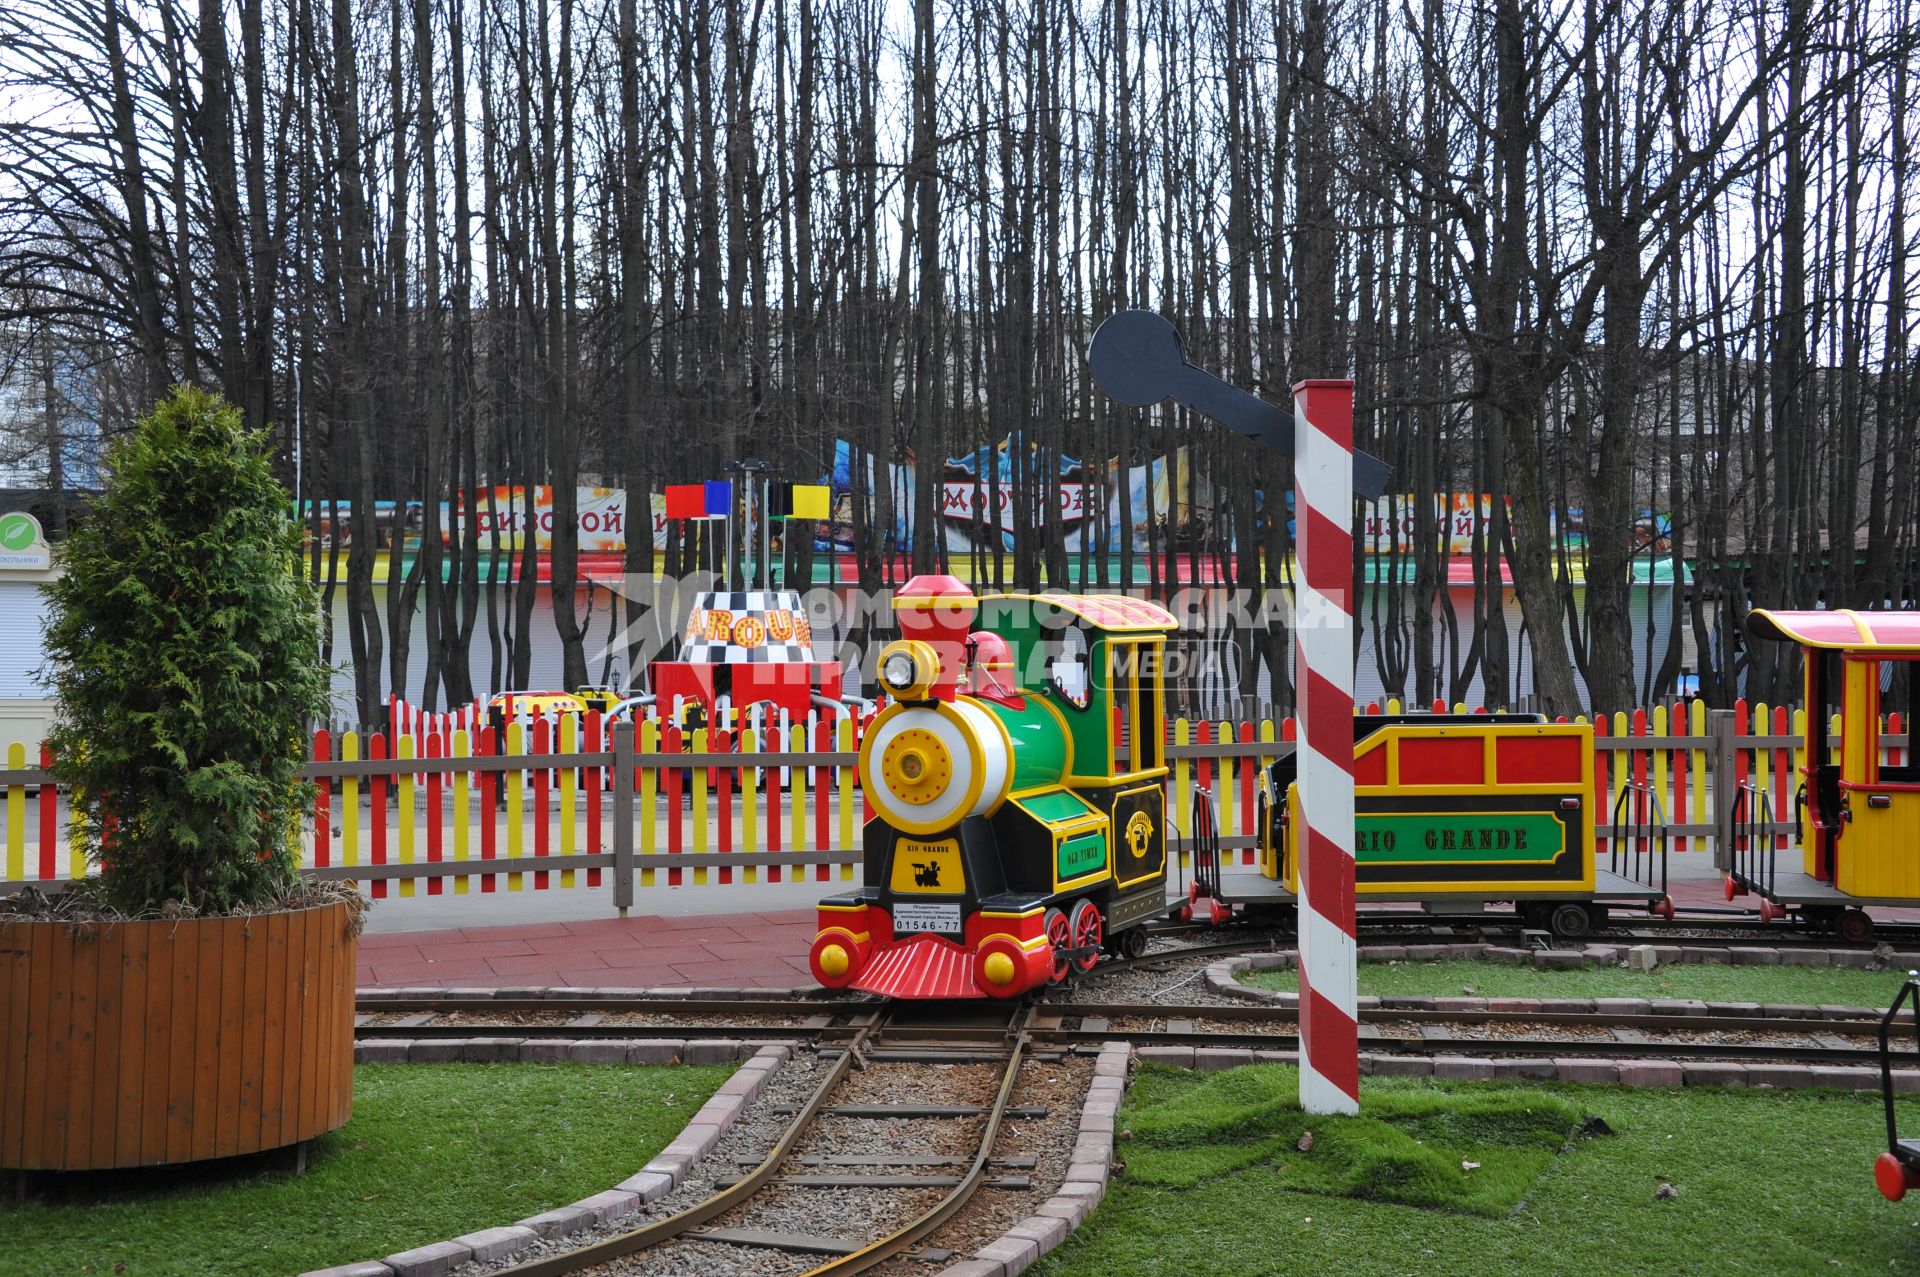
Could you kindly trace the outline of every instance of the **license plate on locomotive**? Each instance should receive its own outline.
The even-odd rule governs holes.
[[[931,932],[959,932],[962,928],[961,906],[957,903],[902,902],[895,903],[893,910],[893,928],[896,933]]]

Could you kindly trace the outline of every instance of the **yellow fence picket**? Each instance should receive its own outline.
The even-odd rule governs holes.
[[[349,774],[341,779],[342,805],[340,824],[342,842],[341,863],[348,866],[357,866],[359,862],[359,811],[360,779]],[[350,731],[343,734],[340,741],[340,757],[343,762],[356,762],[360,760],[360,739],[357,732]]]
[[[796,766],[788,769],[789,782],[788,797],[790,820],[790,834],[789,849],[798,852],[806,846],[809,768]],[[807,721],[803,717],[794,722],[786,735],[786,748],[793,752],[804,752],[808,749],[809,733]],[[797,878],[804,878],[806,870],[799,867],[796,871]]]
[[[1238,790],[1236,764],[1244,761],[1223,755],[1218,761],[1214,787],[1219,807],[1219,831],[1223,838],[1237,834],[1236,806]],[[1217,724],[1214,739],[1226,747],[1238,741],[1234,726],[1230,721],[1223,720]],[[1222,852],[1223,861],[1231,861],[1230,853]]]
[[[524,857],[525,805],[524,785],[526,773],[520,769],[501,772],[501,783],[505,790],[506,808],[507,860],[517,862]],[[523,724],[515,720],[507,725],[505,754],[516,758],[525,754],[526,736]],[[517,892],[525,889],[524,873],[516,872],[508,875],[508,890]]]
[[[14,784],[6,787],[6,874],[9,879],[17,881],[24,878],[25,818],[25,785]],[[26,752],[24,743],[16,742],[7,747],[6,768],[15,771],[26,770]]]
[[[708,833],[709,824],[708,767],[697,764],[690,769],[692,790],[690,850],[696,854],[710,851]],[[690,735],[689,752],[699,755],[709,754],[709,731],[703,727],[694,730]],[[709,871],[702,865],[693,870],[693,884],[700,886],[708,885]]]
[[[1691,818],[1694,823],[1706,823],[1710,817],[1706,786],[1708,751],[1703,744],[1689,751],[1692,789]],[[1705,702],[1694,700],[1689,707],[1689,735],[1703,739],[1708,732]],[[1709,839],[1697,839],[1698,847],[1709,848]]]
[[[403,865],[415,864],[415,837],[417,777],[410,772],[400,774],[398,782],[398,833],[399,863]],[[397,738],[395,757],[400,760],[413,760],[416,756],[416,744],[413,735],[402,735]],[[398,894],[402,897],[412,897],[417,893],[414,877],[406,876],[399,881]]]
[[[578,791],[579,768],[568,767],[559,770],[560,798],[559,855],[564,858],[574,856],[577,847]],[[577,714],[560,716],[558,753],[578,754],[580,725]],[[570,868],[560,871],[561,888],[575,887],[577,880],[576,870]]]
[[[750,756],[759,753],[759,734],[751,727],[744,727],[739,735],[739,749],[742,765],[739,772],[739,789],[742,815],[740,848],[749,853],[763,851],[759,834],[759,768],[750,765]],[[744,881],[750,884],[759,882],[758,866],[750,864],[744,868]]]
[[[1654,794],[1668,815],[1673,809],[1670,800],[1668,768],[1669,750],[1663,747],[1651,750],[1651,782]],[[1649,716],[1649,733],[1657,738],[1668,735],[1668,708],[1664,705],[1655,705]]]
[[[639,848],[642,887],[655,886],[656,872],[653,866],[656,844],[658,769],[649,766],[638,768],[638,790]],[[636,743],[637,753],[643,757],[658,754],[659,730],[655,721],[647,720],[640,725]]]
[[[1169,814],[1172,825],[1183,840],[1191,835],[1190,797],[1192,790],[1192,770],[1190,760],[1184,756],[1174,759],[1174,775],[1172,799],[1173,809]],[[1191,730],[1187,718],[1176,718],[1173,724],[1174,745],[1185,747],[1191,742]],[[1179,859],[1180,867],[1185,868],[1188,863],[1188,852],[1182,850]]]

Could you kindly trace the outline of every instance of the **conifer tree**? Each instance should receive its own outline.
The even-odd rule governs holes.
[[[197,388],[179,387],[112,448],[107,490],[59,550],[63,574],[48,587],[47,681],[58,699],[52,745],[58,779],[71,788],[89,858],[101,868],[99,888],[109,904],[135,915],[176,903],[204,912],[267,907],[281,900],[296,882],[292,838],[311,789],[299,776],[311,725],[326,714],[330,676],[320,659],[316,599],[297,571],[300,541],[287,494],[272,472],[266,434],[245,429],[238,409]]]

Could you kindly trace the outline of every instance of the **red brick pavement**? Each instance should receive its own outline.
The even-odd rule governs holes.
[[[359,944],[358,987],[490,987],[513,986],[657,987],[675,986],[784,987],[811,983],[806,955],[817,924],[812,909],[776,913],[681,917],[644,917],[362,935]]]
[[[516,986],[653,987],[683,986],[784,987],[812,983],[806,956],[816,925],[813,910],[673,917],[654,916],[363,935],[359,941],[359,987],[487,987]],[[1671,881],[1670,891],[1678,906],[1729,909],[1719,878],[1692,876]],[[1872,909],[1884,921],[1920,921],[1920,909]],[[1752,910],[1759,902],[1751,895],[1736,898],[1731,907]]]

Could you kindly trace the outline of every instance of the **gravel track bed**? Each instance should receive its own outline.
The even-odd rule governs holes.
[[[1046,990],[1044,1002],[1061,1005],[1115,1003],[1197,1005],[1247,1005],[1247,1000],[1217,995],[1206,987],[1204,975],[1207,966],[1222,959],[1220,954],[1197,957],[1182,956],[1181,947],[1157,945],[1134,966]],[[1274,936],[1274,948],[1292,948],[1291,939]],[[1248,954],[1262,951],[1258,948],[1250,948]]]
[[[863,1243],[881,1238],[939,1202],[947,1190],[857,1188],[829,1189],[773,1186],[708,1225],[828,1236]],[[828,1114],[817,1120],[796,1145],[784,1173],[882,1173],[883,1167],[805,1167],[799,1160],[810,1156],[911,1154],[970,1158],[975,1151],[985,1118],[943,1119],[853,1118]],[[830,1098],[833,1104],[991,1104],[1002,1070],[995,1065],[872,1063],[850,1075]],[[624,1277],[753,1277],[806,1272],[824,1261],[820,1256],[789,1256],[778,1251],[685,1240],[587,1271]],[[912,1168],[922,1173],[952,1173],[950,1168]],[[717,1169],[721,1164],[708,1159],[701,1167]],[[714,1191],[710,1182],[701,1197]]]
[[[557,1238],[539,1240],[529,1249],[498,1261],[466,1264],[455,1268],[451,1277],[480,1277],[532,1260],[571,1251],[635,1229],[688,1208],[709,1197],[716,1191],[712,1176],[722,1173],[745,1172],[761,1161],[790,1126],[792,1115],[773,1113],[775,1106],[804,1104],[831,1065],[810,1051],[796,1051],[794,1057],[782,1065],[763,1087],[761,1093],[718,1140],[712,1152],[697,1165],[673,1192],[654,1202],[643,1205],[637,1215]],[[637,1157],[630,1173],[639,1172],[645,1160]],[[555,1201],[547,1210],[567,1204]]]
[[[1038,1159],[1032,1171],[1012,1171],[990,1166],[988,1175],[1027,1174],[1034,1188],[1023,1191],[982,1187],[956,1216],[923,1242],[924,1246],[952,1249],[955,1262],[970,1255],[1028,1217],[1047,1200],[1063,1180],[1077,1139],[1081,1108],[1093,1074],[1093,1058],[1075,1056],[1057,1062],[1030,1060],[1022,1068],[1011,1099],[1014,1106],[1046,1106],[1047,1116],[1036,1119],[1008,1119],[1003,1124],[993,1149],[994,1157],[1032,1156]],[[931,1270],[925,1262],[898,1259],[871,1270],[882,1277],[924,1277]]]
[[[757,1196],[749,1205],[722,1218],[712,1226],[752,1228],[773,1232],[801,1233],[864,1241],[879,1239],[939,1202],[944,1190],[802,1189],[773,1189]],[[789,1253],[769,1248],[735,1246],[684,1237],[642,1254],[581,1270],[597,1277],[783,1277],[807,1272],[827,1261],[828,1256]]]
[[[688,1209],[719,1192],[718,1176],[745,1173],[759,1164],[792,1123],[791,1110],[805,1104],[833,1062],[802,1050],[776,1072],[753,1103],[673,1191],[625,1219],[559,1238],[541,1240],[528,1250],[492,1263],[472,1263],[455,1268],[451,1277],[482,1277],[524,1262],[576,1250]],[[855,1240],[876,1239],[939,1201],[944,1190],[826,1189],[772,1187],[709,1225],[834,1236]],[[821,1117],[796,1145],[785,1173],[863,1173],[884,1168],[807,1167],[798,1160],[809,1156],[914,1154],[971,1158],[985,1119],[853,1118],[829,1115]],[[991,1104],[1002,1072],[1001,1065],[873,1062],[849,1074],[829,1100],[835,1104]],[[786,1277],[816,1268],[823,1258],[679,1238],[644,1254],[624,1258],[583,1271],[628,1277]],[[949,1168],[910,1168],[925,1173],[952,1173]],[[1064,1172],[1065,1150],[1054,1178]]]

